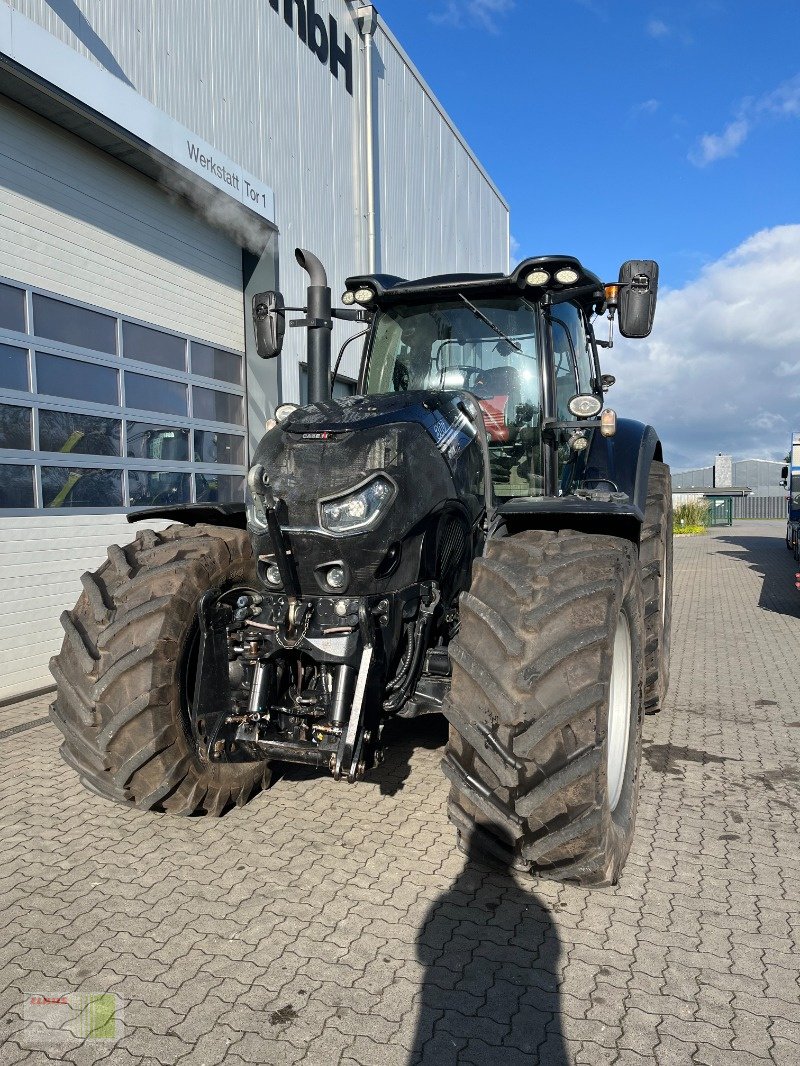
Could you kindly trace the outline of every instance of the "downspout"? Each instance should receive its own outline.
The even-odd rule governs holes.
[[[365,147],[366,241],[366,273],[372,274],[376,272],[378,257],[377,234],[376,185],[375,124],[374,103],[373,58],[374,36],[378,20],[378,10],[371,4],[357,8],[356,15],[363,42],[364,53],[363,76],[363,104]]]

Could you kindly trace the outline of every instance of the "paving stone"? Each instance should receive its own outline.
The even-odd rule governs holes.
[[[595,891],[464,865],[445,814],[447,784],[438,767],[447,730],[435,719],[402,724],[402,748],[390,749],[385,767],[357,787],[343,787],[324,776],[289,769],[268,793],[219,820],[175,819],[118,808],[83,790],[58,755],[58,736],[50,725],[3,739],[0,813],[0,1065],[109,1062],[114,1066],[240,1066],[244,1064],[483,1066],[750,1066],[799,1062],[800,882],[797,768],[800,764],[800,663],[784,653],[800,640],[800,601],[780,522],[741,523],[705,536],[676,539],[671,692],[662,713],[646,720],[640,810],[631,856],[619,886]],[[45,1054],[26,1046],[21,1007],[31,992],[54,994],[77,990],[117,993],[125,1005],[128,1030],[122,1043]],[[21,724],[46,714],[47,696],[0,709],[0,724]]]

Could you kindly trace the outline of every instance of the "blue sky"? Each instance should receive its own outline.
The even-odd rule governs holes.
[[[800,428],[800,329],[792,322],[800,296],[800,9],[797,0],[771,0],[767,5],[728,0],[640,4],[622,0],[379,0],[379,10],[476,152],[509,203],[517,256],[559,252],[578,255],[587,267],[612,280],[624,258],[656,258],[661,265],[662,299],[651,343],[619,346],[604,362],[621,379],[612,396],[619,410],[653,422],[672,446],[674,467],[708,462],[717,450],[732,450],[738,457],[783,455],[790,430]],[[700,425],[698,399],[707,419]]]

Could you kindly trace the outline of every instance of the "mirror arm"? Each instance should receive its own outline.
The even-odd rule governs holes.
[[[586,295],[595,295],[601,300],[603,296],[602,290],[598,290],[597,285],[584,285],[574,287],[556,292],[552,291],[547,291],[542,298],[542,305],[546,307],[577,299]]]
[[[350,308],[333,308],[331,312],[333,318],[347,321],[362,322],[368,322],[370,319],[370,312],[362,309]]]
[[[614,330],[615,306],[611,305],[608,310],[609,330],[608,339],[604,340],[596,339],[597,345],[607,350],[614,347]]]

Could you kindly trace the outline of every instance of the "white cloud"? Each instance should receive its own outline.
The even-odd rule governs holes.
[[[653,98],[649,98],[632,107],[631,111],[631,115],[635,116],[640,115],[650,115],[655,114],[659,109],[662,103],[657,99]]]
[[[741,457],[781,458],[786,452],[789,432],[800,429],[800,408],[792,391],[792,377],[800,372],[800,319],[795,310],[800,284],[800,225],[788,225],[758,232],[734,250],[703,269],[697,278],[680,289],[660,293],[653,332],[645,342],[617,339],[613,350],[600,354],[603,367],[619,379],[607,399],[619,413],[653,424],[663,441],[666,459],[677,470],[707,465],[718,451]]]
[[[739,146],[744,142],[750,130],[750,124],[746,119],[740,118],[728,124],[720,134],[705,134],[700,137],[698,145],[690,154],[690,160],[700,167],[705,166],[720,159],[734,155]]]
[[[521,252],[521,245],[518,239],[512,234],[510,234],[509,249],[509,254],[512,265],[516,263],[519,260]]]
[[[700,168],[734,154],[756,126],[770,119],[800,118],[800,75],[796,75],[780,85],[774,90],[759,97],[747,98],[741,102],[736,117],[726,125],[721,133],[704,133],[689,154],[689,160]]]
[[[647,24],[646,30],[649,36],[657,39],[670,36],[672,31],[668,25],[661,19],[653,18]]]
[[[510,12],[515,5],[516,0],[445,0],[440,10],[429,15],[433,22],[455,26],[460,28],[470,24],[478,26],[493,34],[500,33],[500,18]]]

